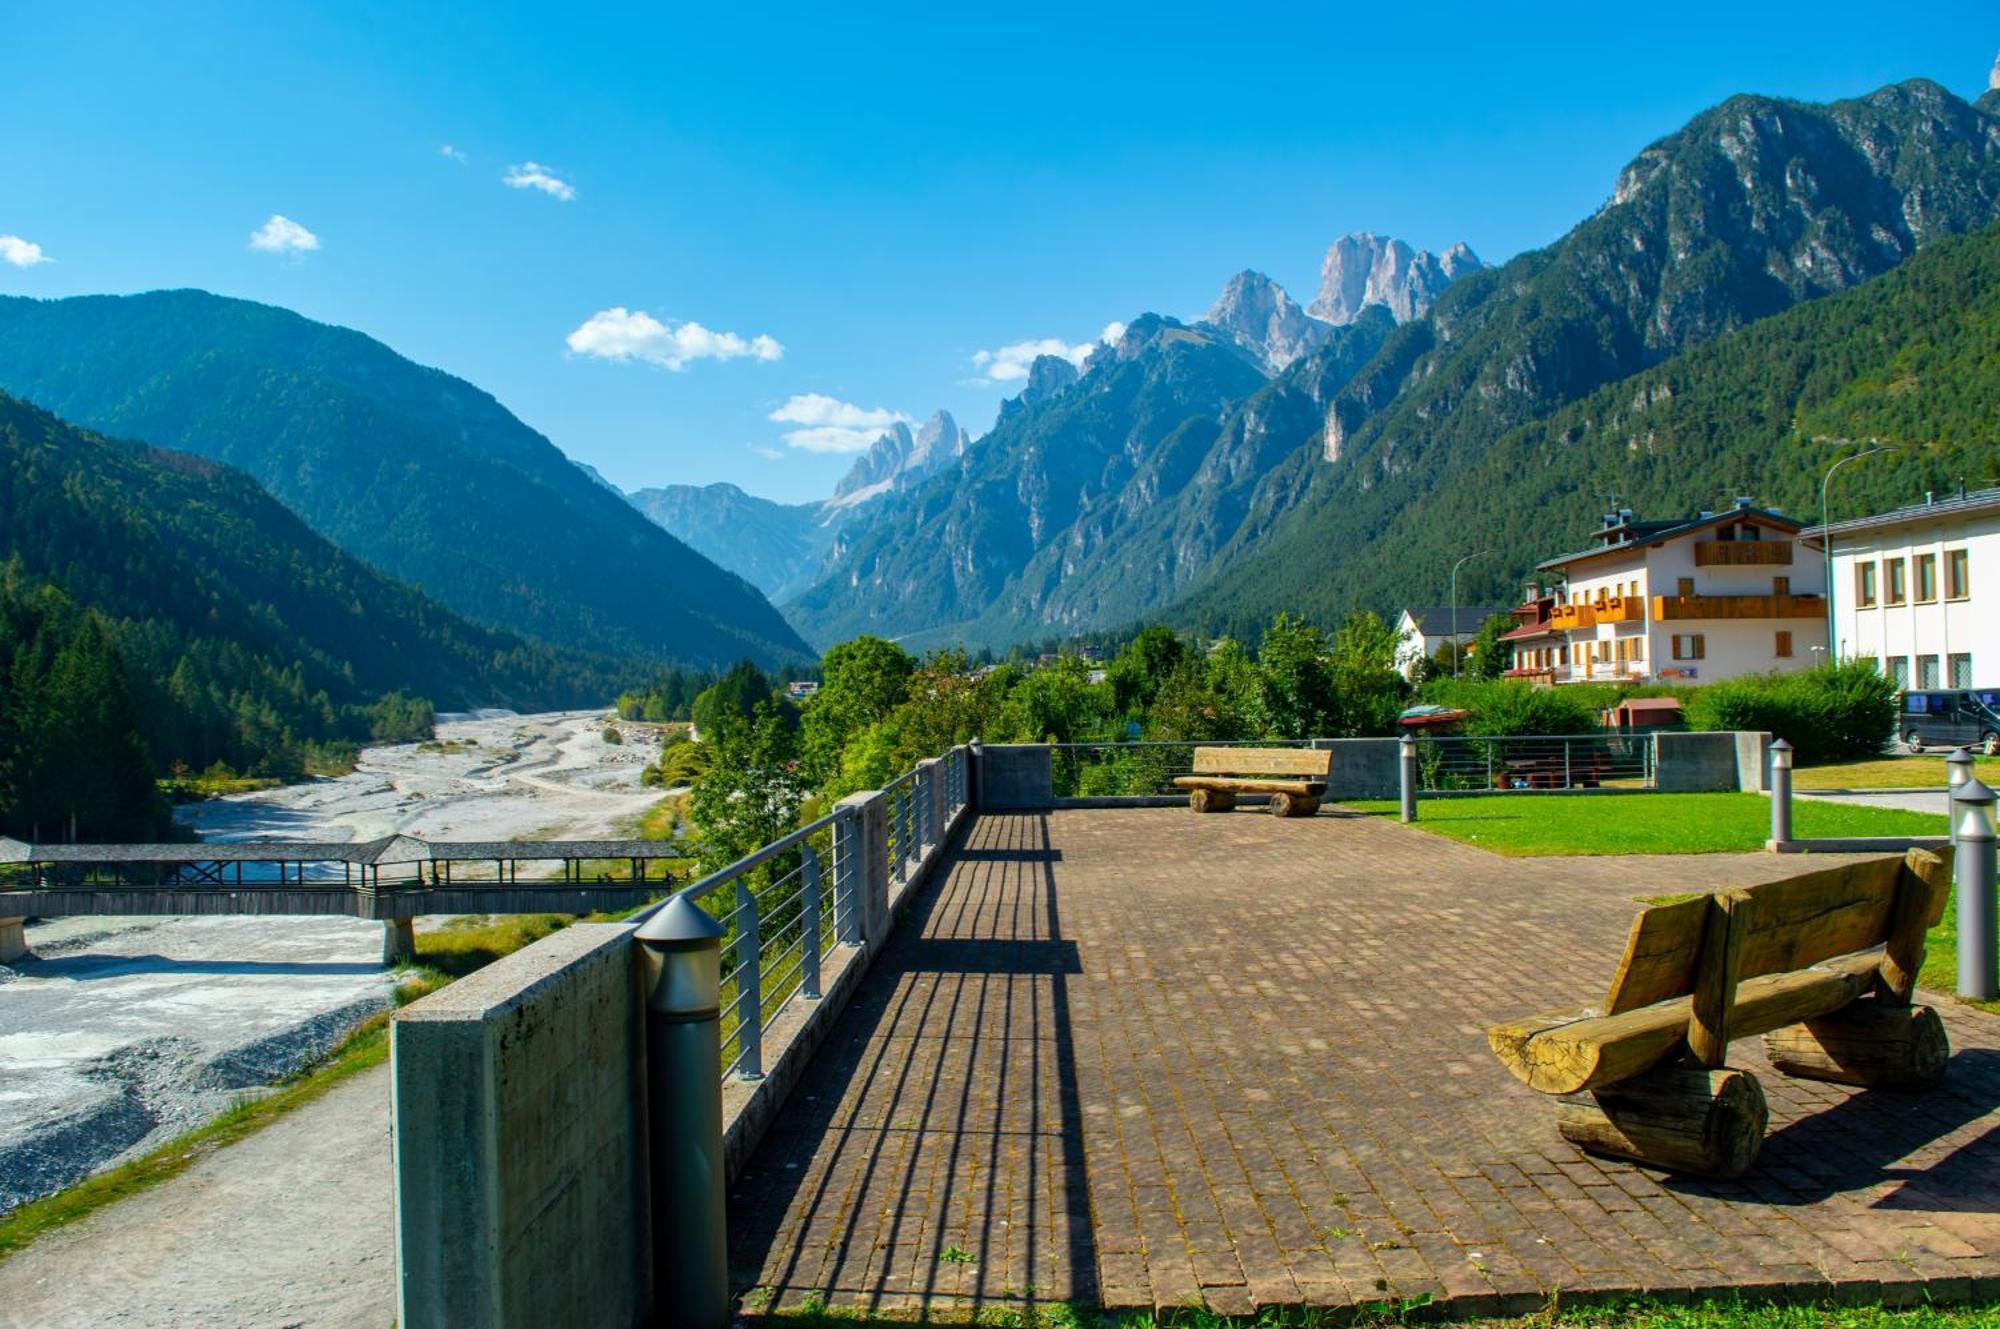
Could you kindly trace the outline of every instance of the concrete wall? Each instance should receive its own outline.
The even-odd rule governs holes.
[[[1768,732],[1736,731],[1733,736],[1735,740],[1738,781],[1738,790],[1746,792],[1769,793],[1770,749],[1774,736]]]
[[[1400,795],[1400,759],[1398,738],[1325,739],[1314,740],[1313,747],[1331,752],[1326,798],[1330,801],[1353,799],[1394,799]]]
[[[1661,792],[1713,792],[1736,791],[1744,786],[1739,771],[1738,734],[1726,732],[1658,733],[1656,785]]]
[[[1045,744],[985,744],[983,748],[979,789],[982,811],[1035,810],[1049,808],[1054,801],[1051,747]]]
[[[399,1324],[405,1329],[451,1326],[643,1325],[649,1312],[642,1014],[637,957],[629,925],[574,925],[407,1007],[392,1024],[392,1091]]]

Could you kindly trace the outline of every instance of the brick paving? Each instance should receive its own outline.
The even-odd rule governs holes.
[[[732,1267],[753,1308],[814,1300],[884,1310],[1068,1299],[1122,1306],[1353,1305],[1428,1296],[1463,1314],[1531,1311],[1553,1291],[1679,1293],[1734,1287],[1759,1295],[1908,1299],[2000,1295],[2000,1020],[1938,997],[1955,1053],[1944,1088],[1916,1095],[1793,1080],[1769,1070],[1756,1039],[1735,1043],[1731,1062],[1761,1075],[1773,1123],[1755,1172],[1736,1183],[1699,1183],[1583,1155],[1555,1134],[1551,1102],[1512,1079],[1485,1045],[1483,1028],[1506,1017],[1601,999],[1640,896],[1754,882],[1804,869],[1799,860],[1760,855],[1599,859],[1507,859],[1382,821],[1330,812],[1306,821],[1137,809],[984,817],[912,909],[732,1193]]]

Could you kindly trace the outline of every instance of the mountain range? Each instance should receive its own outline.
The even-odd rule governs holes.
[[[993,647],[1159,618],[1185,625],[1249,632],[1281,609],[1323,617],[1434,599],[1459,554],[1493,548],[1460,585],[1467,595],[1505,595],[1543,557],[1583,535],[1602,494],[1563,503],[1517,501],[1516,494],[1543,493],[1535,473],[1496,472],[1488,462],[1501,440],[1600,390],[1810,301],[1861,286],[1942,240],[2000,219],[2000,92],[1969,104],[1927,80],[1914,80],[1824,106],[1757,96],[1736,96],[1647,147],[1610,184],[1607,203],[1550,246],[1486,268],[1461,245],[1433,258],[1391,239],[1353,235],[1333,245],[1310,311],[1254,271],[1237,275],[1202,321],[1136,317],[1118,346],[1083,363],[1043,358],[1025,390],[953,467],[877,502],[841,531],[817,584],[779,597],[792,621],[819,646],[865,630],[928,646],[956,641]],[[1784,456],[1742,456],[1729,493],[1785,493]],[[1679,490],[1691,508],[1719,478],[1697,468]]]
[[[194,454],[240,468],[337,547],[414,586],[470,620],[570,647],[636,659],[719,667],[746,656],[769,664],[810,655],[803,641],[754,587],[709,562],[652,523],[485,393],[462,380],[407,360],[372,338],[264,305],[188,290],[50,300],[0,297],[0,388],[88,428]]]

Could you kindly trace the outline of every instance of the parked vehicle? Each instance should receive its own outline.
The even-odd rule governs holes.
[[[2000,754],[2000,689],[1908,691],[1903,694],[1897,732],[1912,754],[1931,748],[1977,747],[1990,755]]]

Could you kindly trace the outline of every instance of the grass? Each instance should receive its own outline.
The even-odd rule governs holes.
[[[1754,793],[1659,793],[1627,796],[1544,796],[1520,794],[1434,799],[1420,803],[1418,827],[1507,856],[1673,854],[1752,851],[1761,848],[1769,834],[1769,800]],[[1794,803],[1794,834],[1800,838],[1941,835],[1947,830],[1944,816],[1896,809],[1852,806],[1813,800]],[[1384,801],[1350,804],[1363,812],[1394,814],[1398,805]]]
[[[1943,790],[1946,784],[1944,756],[1926,757],[1889,757],[1796,769],[1793,776],[1794,788],[1798,790],[1924,788]],[[1974,772],[1981,781],[1991,784],[2000,783],[2000,758],[1978,757]]]
[[[1231,1318],[1203,1310],[1115,1313],[1057,1303],[1026,1308],[994,1305],[972,1312],[927,1312],[920,1322],[931,1325],[972,1325],[1011,1329],[1334,1329],[1337,1325],[1388,1326],[1415,1322],[1480,1326],[1484,1329],[1737,1329],[2000,1329],[2000,1306],[1989,1304],[1958,1307],[1920,1306],[1902,1309],[1879,1306],[1779,1305],[1730,1299],[1675,1305],[1637,1299],[1605,1306],[1564,1308],[1554,1304],[1531,1316],[1446,1320],[1421,1300],[1378,1303],[1355,1310],[1268,1310],[1254,1317]],[[815,1301],[797,1309],[772,1312],[746,1305],[743,1319],[746,1324],[808,1329],[824,1326],[907,1325],[917,1321],[834,1308]]]
[[[0,1262],[23,1249],[38,1238],[121,1199],[161,1184],[203,1159],[321,1097],[342,1082],[387,1060],[389,1048],[389,1012],[383,1012],[360,1023],[325,1057],[291,1074],[267,1092],[244,1096],[217,1117],[127,1163],[95,1175],[63,1191],[23,1205],[0,1217]],[[558,914],[453,918],[437,929],[416,932],[417,962],[403,974],[394,994],[399,1007],[576,922],[614,921],[626,915],[593,914],[580,919]]]
[[[175,803],[193,802],[253,792],[278,787],[282,782],[274,778],[215,774],[189,774],[158,780],[159,787]]]

